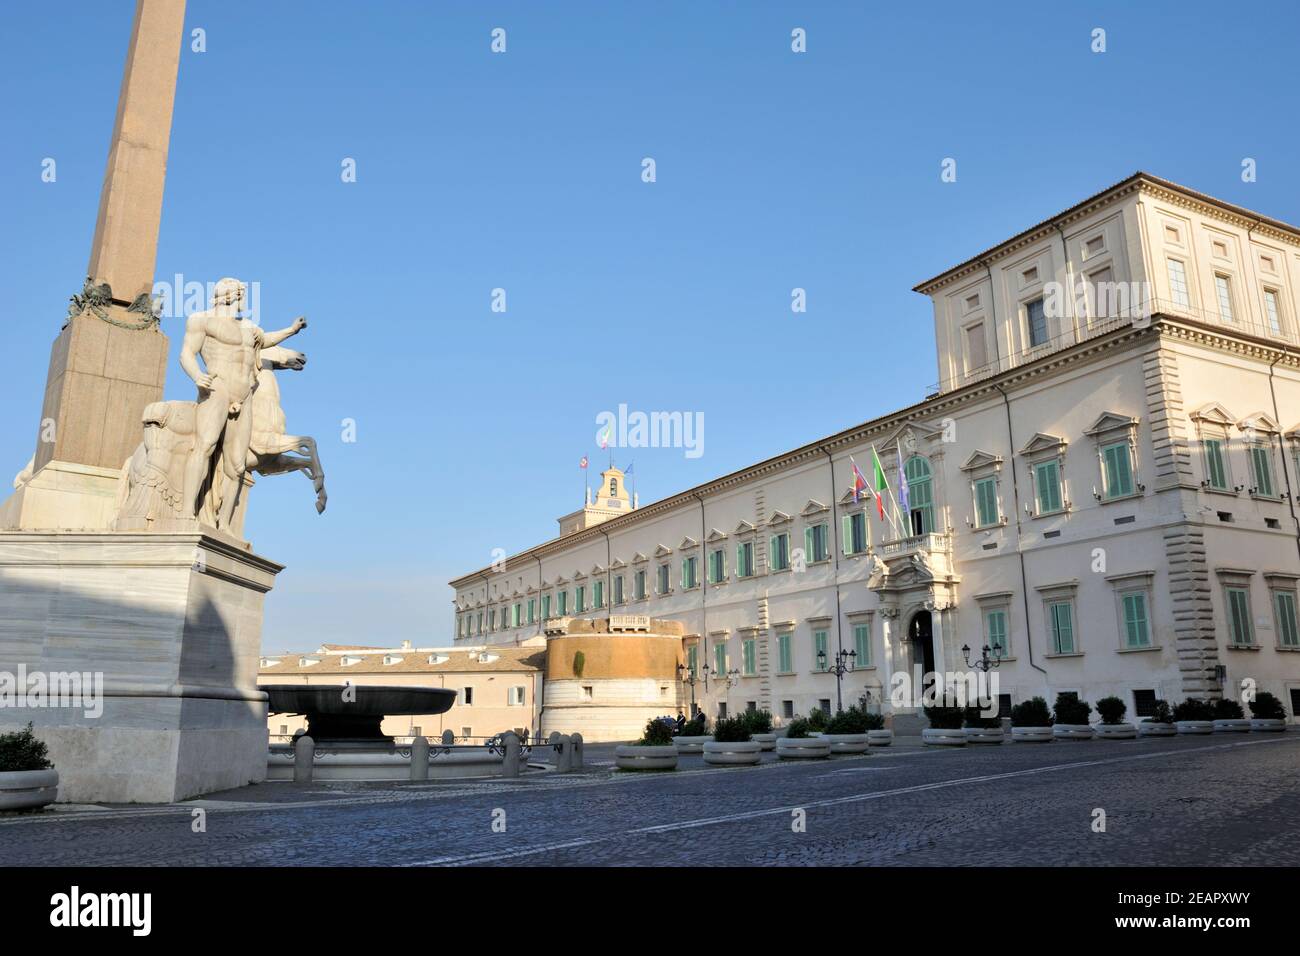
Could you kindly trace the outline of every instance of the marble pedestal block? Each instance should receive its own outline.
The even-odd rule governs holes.
[[[59,800],[66,802],[169,802],[266,779],[267,760],[266,697],[257,687],[264,599],[282,566],[249,552],[243,543],[207,529],[183,532],[0,532],[0,677],[25,673],[102,675],[102,714],[94,716],[95,707],[0,707],[0,731],[33,723],[60,775]]]

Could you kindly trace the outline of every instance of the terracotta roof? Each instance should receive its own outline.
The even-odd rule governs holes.
[[[472,651],[437,649],[392,650],[375,654],[312,654],[264,655],[263,660],[280,662],[259,668],[259,676],[314,674],[356,675],[361,674],[493,672],[530,672],[543,670],[546,651],[540,648],[503,647]],[[485,653],[493,657],[491,661],[481,661],[478,656]],[[320,662],[312,664],[300,664],[301,659],[314,659]],[[384,657],[402,659],[385,665]],[[441,663],[430,663],[430,656],[440,659]],[[345,664],[345,659],[356,663]]]

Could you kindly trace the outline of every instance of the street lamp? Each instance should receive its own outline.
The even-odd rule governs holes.
[[[987,645],[982,646],[980,659],[972,663],[970,658],[971,648],[967,645],[963,645],[961,649],[966,665],[986,673],[1000,666],[1003,648],[996,640],[991,648]],[[990,651],[994,653],[990,659]]]
[[[851,650],[847,652],[841,649],[835,654],[835,665],[827,667],[827,656],[824,649],[819,649],[817,653],[818,666],[820,670],[834,673],[837,679],[837,711],[842,711],[842,675],[852,671],[856,658],[856,651]]]
[[[694,715],[695,707],[695,686],[698,681],[698,677],[694,672],[689,670],[682,664],[678,663],[676,668],[679,681],[690,686],[691,690],[691,714]]]

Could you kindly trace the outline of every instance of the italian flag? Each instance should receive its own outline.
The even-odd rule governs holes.
[[[873,445],[872,454],[877,506],[880,520],[885,521],[884,502],[883,493],[889,491],[883,468]]]

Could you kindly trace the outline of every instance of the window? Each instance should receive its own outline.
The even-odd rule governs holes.
[[[477,614],[477,632],[480,636],[483,632],[483,612],[479,611]]]
[[[1222,491],[1228,490],[1228,480],[1224,447],[1225,443],[1222,438],[1203,438],[1202,442],[1207,486],[1212,489]]]
[[[1132,449],[1127,439],[1102,445],[1100,449],[1103,472],[1103,497],[1108,500],[1132,495],[1134,491],[1132,468]]]
[[[1235,321],[1229,277],[1221,274],[1215,274],[1215,284],[1220,314],[1224,322],[1231,323]]]
[[[1000,523],[1000,513],[997,498],[997,481],[995,477],[989,476],[975,481],[973,485],[975,498],[976,516],[976,526],[983,529]]]
[[[870,626],[866,623],[855,623],[853,627],[854,649],[855,654],[854,667],[870,667]]]
[[[1190,307],[1190,301],[1184,264],[1180,260],[1168,259],[1167,264],[1171,295],[1175,304],[1184,307]]]
[[[536,598],[529,598],[527,605],[527,624],[535,624],[536,618],[537,603]]]
[[[670,565],[665,563],[658,566],[657,573],[658,578],[657,585],[657,593],[664,596],[670,592]]]
[[[843,552],[847,555],[863,554],[867,549],[867,527],[866,516],[863,511],[842,517],[842,524]]]
[[[718,707],[718,719],[726,719],[728,715],[727,704],[724,702],[719,702]]]
[[[770,570],[781,571],[786,570],[790,567],[789,558],[789,533],[781,533],[770,537],[768,558]]]
[[[1003,608],[987,609],[984,616],[985,622],[985,643],[989,646],[991,656],[996,659],[1002,659],[1010,656],[1009,643],[1007,633],[1007,610]]]
[[[594,685],[583,685],[581,688],[581,697],[585,700],[592,700],[594,697]]]
[[[465,706],[469,706],[473,705],[474,699],[474,687],[464,687],[462,691],[462,696],[461,701]]]
[[[1264,292],[1265,311],[1270,331],[1274,334],[1281,334],[1280,308],[1278,292],[1267,288]]]
[[[824,561],[832,555],[826,544],[826,524],[812,524],[803,530],[803,548],[810,562],[817,561]]]
[[[1026,320],[1030,347],[1036,347],[1046,344],[1048,340],[1048,328],[1045,309],[1044,300],[1040,297],[1026,304]]]
[[[1063,498],[1060,477],[1060,465],[1059,460],[1054,459],[1033,465],[1034,482],[1037,514],[1042,515],[1063,511]]]
[[[561,590],[557,592],[558,615],[563,616],[568,613],[568,594],[567,590]]]
[[[908,460],[904,468],[908,489],[910,530],[913,535],[931,534],[934,530],[934,515],[930,464],[921,456],[914,456]]]
[[[698,669],[698,653],[699,649],[698,644],[690,644],[687,649],[687,670],[692,677],[698,677],[699,670]]]
[[[1156,701],[1156,693],[1154,689],[1134,689],[1133,694],[1135,715],[1140,718],[1154,716]]]
[[[714,643],[715,665],[715,672],[718,677],[725,677],[728,669],[728,648],[725,640],[719,640]]]
[[[819,700],[818,705],[819,709],[825,714],[832,714],[830,698],[824,698]]]
[[[646,598],[646,570],[637,570],[634,575],[634,598],[637,600],[642,600]]]
[[[717,549],[710,552],[708,556],[708,577],[709,583],[716,584],[721,583],[725,578],[725,555],[723,549]]]
[[[987,346],[984,325],[981,321],[966,328],[966,341],[967,371],[971,372],[981,369],[987,365]]]
[[[507,703],[508,706],[523,706],[525,702],[525,687],[521,686],[513,686],[508,688]]]
[[[604,607],[604,580],[597,580],[592,584],[593,592],[593,608],[600,609]]]
[[[1090,303],[1091,316],[1097,319],[1108,318],[1123,311],[1123,306],[1117,299],[1117,289],[1114,284],[1112,268],[1108,266],[1089,274],[1087,292],[1091,296]]]
[[[756,665],[756,640],[753,638],[747,638],[742,641],[742,674],[745,676],[753,676],[757,674]]]
[[[1075,647],[1072,616],[1073,606],[1070,601],[1052,601],[1047,604],[1049,627],[1052,637],[1053,653],[1058,654],[1075,654]]]
[[[1250,645],[1254,643],[1248,588],[1237,586],[1230,586],[1226,590],[1230,642],[1237,645]]]
[[[464,725],[461,729],[461,733],[460,735],[461,739],[469,739],[472,735],[472,728]]]
[[[1148,609],[1147,596],[1144,591],[1134,591],[1121,594],[1125,648],[1142,648],[1151,646],[1151,640],[1148,619]]]
[[[754,575],[754,546],[752,540],[738,544],[737,549],[736,574],[738,578],[746,578]]]
[[[682,585],[683,589],[691,589],[697,586],[698,582],[697,575],[697,557],[693,555],[683,559],[681,573]]]
[[[778,661],[779,673],[793,673],[792,644],[792,634],[787,631],[779,634],[777,638],[778,650]]]
[[[489,631],[496,631],[496,615],[497,613],[495,608],[489,610]]]
[[[1295,648],[1300,646],[1300,630],[1297,625],[1296,591],[1276,588],[1273,592],[1273,605],[1278,637],[1278,646]]]
[[[822,671],[826,670],[828,664],[827,647],[827,630],[819,628],[813,630],[813,653],[814,657],[813,664],[815,670]]]
[[[623,604],[625,599],[624,594],[624,579],[623,575],[618,575],[613,578],[613,604],[618,605]]]
[[[782,717],[785,719],[792,719],[794,716],[794,704],[793,700],[782,700]]]
[[[542,616],[543,620],[551,618],[551,610],[552,596],[548,594],[542,596],[541,600]]]
[[[608,496],[612,498],[617,496],[617,479],[611,476],[609,483],[609,487]]]
[[[1265,440],[1255,442],[1249,446],[1248,451],[1254,485],[1251,493],[1260,497],[1276,497],[1272,463],[1272,452],[1271,443]]]
[[[519,627],[522,620],[522,603],[517,602],[512,605],[511,612],[511,627]]]

